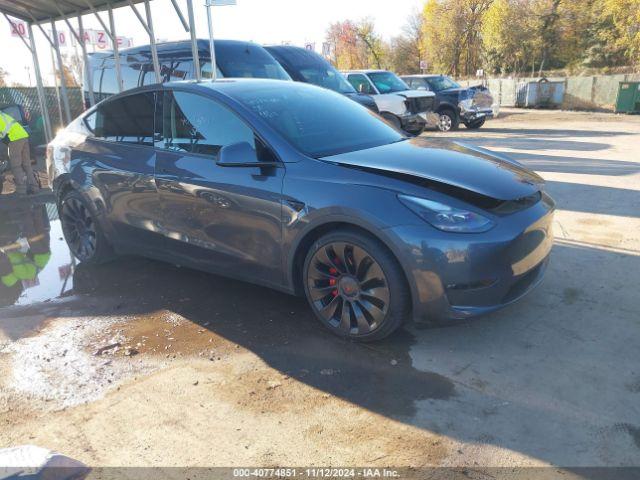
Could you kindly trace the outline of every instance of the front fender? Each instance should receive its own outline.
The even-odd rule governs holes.
[[[287,287],[292,293],[298,291],[296,283],[296,273],[298,254],[302,253],[306,256],[306,252],[299,252],[299,249],[310,245],[309,239],[315,239],[318,232],[327,233],[326,227],[338,224],[346,226],[351,226],[364,231],[381,242],[389,249],[400,264],[406,278],[410,279],[411,259],[407,257],[393,231],[381,224],[379,220],[368,212],[343,207],[338,208],[329,208],[323,211],[316,211],[311,219],[296,234],[289,245],[284,257]],[[408,281],[413,295],[415,286]]]

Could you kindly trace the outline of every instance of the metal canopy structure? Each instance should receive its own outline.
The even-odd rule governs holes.
[[[115,1],[101,0],[92,0],[88,3],[84,0],[0,0],[0,11],[9,15],[27,22],[42,23],[67,19],[74,18],[81,14],[86,14],[96,12],[101,12],[131,4],[143,3],[145,0],[119,0]]]
[[[112,43],[115,63],[116,77],[119,90],[122,91],[123,87],[116,30],[112,9],[122,7],[130,7],[149,37],[156,80],[159,84],[162,80],[158,56],[149,0],[0,0],[0,12],[11,25],[11,17],[26,22],[28,27],[28,40],[20,37],[26,47],[32,54],[39,102],[44,121],[45,135],[48,143],[53,139],[50,119],[46,105],[41,71],[34,36],[34,26],[40,30],[55,51],[58,71],[64,72],[56,26],[57,21],[64,22],[81,47],[84,67],[88,86],[88,93],[92,104],[95,103],[93,88],[93,81],[84,38],[83,15],[92,15],[97,19]],[[193,0],[186,0],[188,13],[188,22],[185,18],[176,0],[170,1],[186,32],[190,33],[194,64],[198,65],[198,51],[196,39],[193,6]],[[71,117],[68,97],[63,74],[62,76],[61,93],[66,123],[70,123]],[[44,24],[50,24],[52,36],[48,34],[43,27]],[[144,4],[144,17],[138,9],[137,4]],[[196,68],[196,77],[200,81],[200,70]],[[212,55],[214,54],[213,40],[211,36]],[[107,21],[102,17],[107,11]],[[211,68],[215,75],[216,68]],[[74,20],[78,27],[72,25]],[[211,34],[211,24],[209,19],[210,30]]]

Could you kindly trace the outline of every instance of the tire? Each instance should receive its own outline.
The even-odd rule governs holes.
[[[368,342],[383,339],[400,327],[409,316],[411,305],[410,292],[403,272],[395,257],[375,238],[355,230],[343,229],[323,236],[312,245],[307,253],[303,269],[304,291],[312,310],[320,322],[335,335],[355,341]]]
[[[486,118],[482,118],[471,122],[466,122],[465,125],[467,129],[472,129],[472,130],[481,128],[484,124],[486,120]]]
[[[71,190],[63,195],[58,208],[64,236],[71,252],[81,262],[89,264],[98,264],[103,263],[113,258],[113,251],[100,226],[83,197],[76,190]]]
[[[401,124],[401,123],[398,117],[390,113],[384,112],[385,113],[381,113],[381,116],[390,124],[395,128],[400,131],[403,131]]]
[[[455,112],[451,109],[447,108],[440,111],[437,113],[441,116],[437,126],[439,131],[446,132],[457,130],[459,125],[459,121],[458,117]]]

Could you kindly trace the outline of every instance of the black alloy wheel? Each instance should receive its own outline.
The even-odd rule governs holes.
[[[110,253],[110,249],[97,223],[81,197],[77,192],[73,191],[64,196],[60,204],[59,209],[63,232],[64,236],[72,254],[82,262],[97,263],[106,259]]]
[[[381,339],[393,331],[403,322],[406,311],[406,288],[404,294],[400,294],[402,280],[398,265],[389,253],[372,240],[358,234],[341,234],[337,233],[322,238],[308,254],[305,266],[305,288],[309,302],[320,321],[333,332],[340,336],[363,341]],[[398,311],[392,307],[393,292],[398,294]]]

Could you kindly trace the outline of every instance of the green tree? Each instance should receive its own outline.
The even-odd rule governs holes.
[[[531,0],[495,0],[485,13],[482,22],[481,32],[484,57],[486,69],[493,73],[508,73],[525,71],[532,61],[534,46],[534,35],[531,23]]]
[[[480,33],[484,15],[494,0],[428,0],[424,6],[423,15],[424,49],[426,58],[432,69],[455,75],[472,75],[482,64],[482,44]]]

